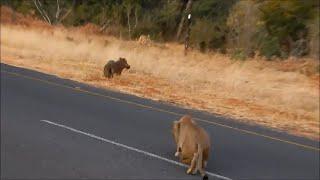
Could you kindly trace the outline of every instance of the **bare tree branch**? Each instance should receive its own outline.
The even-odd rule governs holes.
[[[135,9],[135,23],[134,28],[136,28],[138,24],[138,8],[136,4]]]
[[[62,22],[67,16],[68,18],[68,16],[72,11],[74,9],[75,3],[77,1],[73,0],[73,2],[71,8],[69,8],[69,9],[58,21],[58,23]]]
[[[128,1],[124,4],[126,11],[127,16],[127,20],[129,35],[129,39],[131,39],[131,28],[130,17],[132,9],[132,5],[130,1]]]
[[[38,1],[34,0],[33,1],[38,11],[45,21],[47,21],[47,20],[44,16],[42,12],[39,8],[37,4],[37,2]]]
[[[47,15],[43,10],[40,2],[38,1],[40,0],[36,1],[38,0],[33,0],[34,3],[38,11],[45,21],[51,25],[51,21]]]
[[[107,20],[102,26],[99,30],[99,32],[103,32],[108,26],[111,22],[111,20]]]
[[[56,17],[56,22],[58,22],[59,16],[61,11],[59,3],[59,0],[56,0],[57,4],[57,9],[55,19]]]
[[[39,5],[39,6],[42,11],[44,15],[47,19],[50,25],[52,24],[50,19],[47,13],[42,6],[41,2],[39,0],[37,1]]]
[[[129,39],[131,39],[131,26],[130,21],[131,8],[129,9],[128,7],[127,10],[127,19],[128,27],[129,35]]]

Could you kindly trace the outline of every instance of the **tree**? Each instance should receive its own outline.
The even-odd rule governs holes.
[[[126,11],[127,18],[127,22],[129,35],[129,39],[131,39],[131,27],[130,18],[131,12],[133,8],[133,5],[131,0],[127,0],[125,1],[124,1],[123,5]]]
[[[305,51],[307,50],[307,47],[300,47],[299,44],[303,46],[308,43],[298,43],[304,41],[305,41],[308,33],[308,30],[306,25],[308,20],[312,19],[312,12],[314,11],[314,7],[315,1],[286,0],[279,1],[275,0],[270,0],[268,1],[264,1],[259,4],[259,9],[261,12],[260,21],[261,19],[262,24],[260,32],[262,38],[259,45],[260,47],[260,51],[268,54],[267,56],[269,57],[274,55],[279,56],[286,57],[291,54],[293,55],[304,54],[306,53],[296,53],[298,49]],[[269,49],[278,49],[274,54],[270,54],[268,50],[263,50],[264,48]],[[268,42],[272,40],[271,44],[264,42]],[[274,46],[274,48],[268,47],[269,46]]]
[[[37,10],[41,16],[47,23],[51,25],[53,24],[57,24],[64,20],[71,12],[73,9],[76,1],[74,0],[72,2],[71,7],[67,8],[65,7],[69,5],[66,1],[63,1],[63,4],[60,0],[56,0],[55,5],[55,12],[53,11],[52,10],[54,7],[54,1],[48,1],[50,2],[45,1],[41,2],[40,0],[33,0],[33,2]],[[59,6],[62,5],[64,6]],[[51,9],[51,13],[50,12]]]
[[[227,25],[229,29],[228,38],[228,47],[232,49],[237,51],[241,51],[246,56],[253,56],[255,47],[254,40],[254,36],[257,32],[259,21],[259,15],[258,4],[253,1],[238,1],[232,8],[229,14],[227,21]]]
[[[1,4],[8,5],[18,12],[34,14],[46,22],[53,25],[62,23],[67,26],[79,26],[89,23],[97,24],[100,28],[100,32],[127,38],[136,38],[143,34],[148,35],[154,40],[159,41],[179,41],[184,34],[188,32],[185,27],[187,14],[192,13],[192,19],[190,37],[190,46],[200,48],[203,52],[210,50],[225,52],[227,48],[245,55],[250,55],[253,50],[259,50],[261,55],[271,58],[272,56],[287,57],[290,55],[295,55],[299,56],[306,55],[310,48],[310,53],[318,55],[319,43],[319,1],[313,0],[248,0],[244,1],[238,0],[102,0],[98,1],[94,0],[35,0],[31,1],[11,0],[2,0]]]
[[[308,32],[309,32],[308,37],[310,40],[309,44],[310,48],[310,55],[315,59],[319,59],[320,53],[320,49],[319,45],[320,39],[319,41],[320,33],[320,29],[319,31],[320,23],[320,12],[319,14],[320,8],[318,3],[318,6],[315,6],[315,10],[313,16],[313,18],[309,21],[307,22]]]
[[[192,10],[193,20],[191,35],[191,41],[195,45],[202,49],[203,52],[207,48],[211,50],[217,50],[221,52],[221,53],[225,53],[226,51],[225,47],[226,43],[226,37],[228,32],[228,28],[226,24],[228,15],[230,10],[237,0],[227,0],[229,1],[221,0],[199,0],[194,2]]]
[[[177,41],[180,38],[182,30],[185,24],[185,19],[187,15],[187,13],[188,15],[191,11],[193,0],[188,0],[185,7],[186,7],[183,13],[182,13],[180,22],[178,28],[176,36]]]
[[[34,4],[36,7],[38,11],[44,20],[51,25],[52,24],[51,20],[48,15],[44,8],[43,9],[42,3],[38,0],[33,0]]]

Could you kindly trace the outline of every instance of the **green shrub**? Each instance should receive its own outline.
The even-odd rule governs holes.
[[[236,60],[243,60],[241,61],[246,60],[247,56],[244,50],[242,49],[236,49],[232,52],[231,57],[231,59]]]
[[[275,56],[279,57],[281,54],[279,43],[279,41],[277,37],[274,37],[266,36],[266,38],[261,41],[259,52],[260,50],[260,55],[261,55],[265,56],[269,61],[273,56]]]

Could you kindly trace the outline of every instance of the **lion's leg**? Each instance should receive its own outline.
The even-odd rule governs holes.
[[[197,172],[197,168],[195,167],[197,163],[199,156],[199,154],[198,153],[194,153],[194,155],[189,168],[187,171],[187,174],[192,174],[190,173],[195,174]]]
[[[178,157],[179,157],[180,153],[181,155],[182,150],[180,146],[178,144],[177,149],[175,153],[175,156]]]
[[[182,147],[185,139],[185,135],[181,137],[181,139],[180,137],[178,142],[177,145],[177,149],[175,155],[177,158],[179,156],[182,151]]]
[[[201,174],[202,167],[203,167],[202,165],[203,161],[202,163],[203,159],[203,152],[202,148],[200,144],[197,145],[197,150],[198,156],[197,163],[196,167],[194,171],[194,174],[199,170]]]
[[[193,157],[188,158],[184,157],[183,156],[180,160],[182,163],[187,164],[191,164],[191,162],[193,158]]]
[[[202,178],[203,176],[203,179],[208,179],[207,175],[206,175],[204,170],[203,167],[203,151],[201,147],[202,146],[198,146],[198,155],[199,153],[197,161],[197,166],[195,171],[199,170],[199,171],[201,175]]]
[[[208,167],[207,166],[207,161],[204,160],[202,166],[204,168]]]

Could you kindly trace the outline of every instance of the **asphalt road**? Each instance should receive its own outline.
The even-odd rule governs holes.
[[[200,179],[200,176],[190,176],[185,174],[186,168],[180,165],[174,155],[175,147],[171,133],[171,125],[173,120],[177,120],[182,114],[188,113],[194,116],[201,126],[205,128],[210,135],[213,147],[207,169],[210,175],[209,179],[260,179],[319,179],[319,142],[293,136],[261,127],[242,124],[230,119],[199,111],[190,110],[117,92],[104,90],[88,86],[83,84],[33,71],[1,64],[1,179],[64,179],[69,178],[76,179],[80,178],[101,179]]]

